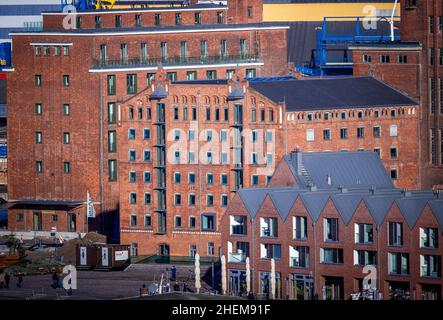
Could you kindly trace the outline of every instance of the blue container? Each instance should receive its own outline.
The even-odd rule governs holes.
[[[7,146],[5,145],[0,145],[0,157],[7,157]]]
[[[4,68],[10,68],[11,66],[11,43],[7,42],[3,43],[0,43],[0,70],[2,70]]]

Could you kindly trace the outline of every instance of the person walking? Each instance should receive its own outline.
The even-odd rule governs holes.
[[[54,271],[52,277],[52,284],[51,286],[55,289],[59,287],[59,276],[57,271]]]
[[[22,273],[18,273],[17,276],[17,282],[16,284],[17,288],[22,288],[23,282],[23,275]]]
[[[172,281],[176,281],[176,278],[177,270],[174,264],[171,269],[171,279]]]
[[[0,272],[0,288],[2,288],[6,287],[5,280],[5,274],[2,272],[4,271]]]
[[[7,272],[5,272],[5,277],[4,275],[5,279],[5,284],[7,289],[9,289],[10,278],[11,278],[9,273]]]

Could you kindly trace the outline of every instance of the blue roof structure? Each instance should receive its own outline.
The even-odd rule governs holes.
[[[230,92],[227,98],[228,101],[234,101],[244,99],[245,96],[242,90],[238,88],[236,88]]]
[[[166,98],[168,95],[164,88],[163,88],[159,86],[155,88],[155,89],[149,97],[150,100],[158,100]]]

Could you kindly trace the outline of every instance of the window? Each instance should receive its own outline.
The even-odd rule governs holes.
[[[260,258],[263,259],[271,259],[280,260],[281,258],[281,245],[279,244],[262,244],[264,243],[260,244]]]
[[[70,114],[70,105],[68,104],[63,104],[63,115],[65,116],[69,116]]]
[[[248,18],[252,18],[253,16],[253,9],[250,5],[247,9],[248,14]]]
[[[252,131],[251,132],[251,141],[255,143],[256,142],[258,141],[258,130],[254,130]]]
[[[196,202],[196,195],[194,194],[189,194],[189,197],[188,202],[189,206],[195,206]]]
[[[70,133],[68,132],[64,132],[63,135],[63,143],[66,144],[70,144]]]
[[[137,194],[134,192],[130,192],[129,199],[129,203],[132,204],[136,204],[137,202]]]
[[[360,223],[361,224],[356,224],[354,225],[355,235],[355,243],[358,244],[368,244],[373,243],[373,226],[372,224],[368,224]]]
[[[131,171],[130,173],[129,171],[129,183],[136,183],[136,173],[135,171]]]
[[[217,12],[216,15],[217,24],[223,24],[224,22],[224,16],[223,12]]]
[[[246,69],[245,74],[246,78],[255,78],[256,76],[256,69],[254,68],[250,68],[252,69]],[[242,57],[246,56],[246,53],[244,53],[243,52]],[[274,120],[269,120],[272,121]]]
[[[117,107],[115,103],[108,103],[108,123],[111,124],[115,124],[117,120]]]
[[[343,249],[339,248],[320,248],[320,262],[322,263],[335,264],[342,264],[343,262]]]
[[[188,71],[186,75],[186,79],[189,81],[197,80],[197,72],[195,71]]]
[[[226,71],[226,79],[233,79],[233,78],[235,74],[235,70],[231,69],[227,70]]]
[[[390,274],[403,275],[408,275],[409,273],[409,254],[405,253],[388,253],[388,271]]]
[[[42,79],[41,75],[35,75],[35,80],[34,82],[36,87],[41,87],[42,83]]]
[[[379,148],[374,148],[373,152],[374,150],[375,154],[376,152],[378,156],[381,157],[381,149]]]
[[[340,128],[340,138],[343,139],[348,139],[348,129],[346,128]]]
[[[181,194],[177,193],[174,196],[174,202],[175,206],[180,206],[181,204]]]
[[[129,150],[129,161],[131,162],[135,162],[136,160],[136,151],[134,150]]]
[[[214,181],[213,176],[213,174],[211,173],[207,173],[206,176],[206,184],[208,185],[212,185]]]
[[[34,52],[35,56],[40,56],[41,54],[41,47],[37,46],[35,46]]]
[[[429,106],[431,114],[436,112],[436,87],[435,78],[429,78]]]
[[[293,239],[296,240],[306,240],[307,238],[307,217],[300,216],[297,216],[293,217]]]
[[[174,223],[174,227],[177,228],[181,228],[182,226],[182,218],[179,216],[175,216]]]
[[[222,194],[221,197],[221,207],[227,207],[228,205],[228,196],[226,194]]]
[[[177,76],[177,72],[167,72],[167,79],[171,81],[177,81],[178,77]]]
[[[420,227],[420,247],[423,248],[429,248],[433,249],[438,248],[438,236],[439,238],[438,229],[436,228],[424,227]]]
[[[264,109],[260,109],[260,122],[264,122],[265,120],[265,111]]]
[[[174,183],[176,184],[180,184],[181,182],[181,176],[180,172],[175,172],[174,175]]]
[[[216,226],[215,215],[213,214],[209,214],[205,213],[201,215],[201,230],[204,231],[214,231],[216,230]]]
[[[117,168],[116,163],[117,165],[117,160],[108,160],[108,177],[109,181],[116,181],[117,179]]]
[[[127,94],[135,94],[137,91],[137,75],[135,74],[128,74],[127,77],[126,86],[127,84]]]
[[[42,173],[43,171],[43,161],[36,161],[36,172],[38,173]]]
[[[364,138],[364,127],[358,127],[357,130],[357,138],[361,139]]]
[[[437,255],[420,255],[420,276],[425,277],[440,277],[441,275],[441,256]]]
[[[435,57],[435,50],[436,49],[432,48],[427,49],[429,50],[429,63],[430,65],[434,65]]]
[[[150,183],[151,181],[151,172],[147,171],[145,171],[143,175],[144,179],[145,184],[146,183]]]
[[[113,153],[117,151],[116,130],[111,130],[109,131],[108,132],[108,152]]]
[[[206,154],[206,160],[207,164],[212,164],[213,162],[213,158],[212,153],[213,152],[209,151]]]
[[[151,151],[149,150],[144,150],[144,161],[146,162],[150,162],[151,160]]]
[[[149,140],[150,138],[150,129],[146,128],[144,128],[143,131],[143,139],[145,140]]]
[[[152,228],[152,217],[149,215],[145,215],[144,224],[145,228]]]
[[[336,218],[325,218],[323,219],[324,237],[324,241],[331,241],[335,242],[339,241],[339,228],[338,219]]]
[[[398,133],[398,129],[397,125],[390,125],[390,136],[393,137],[397,137]]]
[[[436,164],[436,141],[435,130],[436,129],[432,128],[430,130],[430,163],[434,165]]]
[[[137,215],[135,214],[131,214],[130,219],[130,226],[132,227],[136,227],[137,225]]]
[[[217,74],[216,70],[210,70],[206,71],[207,80],[208,79],[210,80],[217,79]]]
[[[160,26],[162,21],[161,22],[162,18],[161,20],[161,14],[155,14],[154,19],[154,23],[156,26]]]
[[[407,55],[399,55],[398,58],[398,63],[401,64],[406,64],[407,62]]]
[[[204,60],[207,56],[208,51],[207,48],[207,41],[205,40],[201,40],[200,44],[200,48],[201,58]]]
[[[209,207],[213,207],[214,202],[213,197],[213,195],[211,194],[207,194],[206,197],[206,206]]]
[[[189,246],[189,256],[193,258],[194,258],[197,252],[197,248],[196,245],[192,244],[190,245]]]
[[[403,244],[403,224],[398,222],[389,222],[388,226],[389,230],[388,229],[389,241],[389,245],[392,246],[402,246]]]
[[[132,128],[128,129],[128,139],[130,140],[134,140],[136,137],[136,129]]]
[[[442,66],[443,64],[443,48],[439,48],[439,65]]]
[[[42,142],[42,132],[36,132],[35,135],[35,143],[37,144],[41,144]]]
[[[182,23],[182,17],[181,13],[176,13],[175,16],[175,25],[181,25]]]
[[[207,255],[210,256],[214,256],[215,254],[215,246],[213,242],[208,242],[207,245]]]
[[[200,12],[196,12],[195,15],[195,24],[200,24],[202,23],[201,14]]]
[[[290,267],[297,268],[305,268],[309,267],[309,247],[305,246],[289,246],[289,253]]]
[[[354,265],[364,266],[369,265],[376,265],[376,261],[377,253],[376,251],[360,250],[354,250]]]
[[[390,156],[392,160],[396,160],[398,157],[398,152],[396,147],[391,147],[390,150]]]
[[[116,93],[116,76],[114,75],[108,75],[107,78],[107,93],[109,96],[117,94]]]
[[[63,82],[63,86],[65,87],[69,87],[70,84],[69,75],[63,75],[62,82]]]
[[[273,161],[273,154],[271,153],[266,153],[266,165],[272,165]]]
[[[220,183],[223,187],[224,186],[228,185],[228,174],[224,173],[223,172],[220,176]]]
[[[306,139],[309,143],[310,142],[315,140],[314,129],[307,129],[306,132]]]
[[[251,164],[253,165],[257,165],[258,163],[258,156],[257,152],[252,152],[251,155]]]
[[[142,18],[140,14],[136,14],[135,17],[135,26],[137,27],[141,27],[142,25]]]
[[[175,141],[179,141],[180,139],[180,129],[175,129],[174,132],[174,139]]]
[[[194,107],[193,106],[191,113],[191,119],[192,121],[196,121],[197,119],[197,109]]]
[[[194,229],[196,228],[196,217],[192,216],[190,217],[189,218],[189,228]]]
[[[263,218],[260,218],[260,236],[263,237],[277,237],[278,235],[278,223],[276,218],[264,217],[266,218],[261,217]]]
[[[432,34],[434,33],[434,18],[433,16],[429,16],[429,20],[428,18],[429,24],[429,33]]]
[[[70,162],[64,162],[63,165],[63,170],[65,174],[69,174],[71,171]]]
[[[323,132],[323,139],[327,141],[331,139],[331,136],[330,129],[324,129]]]
[[[230,216],[230,225],[231,235],[247,235],[247,217],[245,216]]]
[[[344,120],[346,119],[346,112],[341,112],[341,119]]]
[[[120,15],[116,15],[115,18],[115,26],[116,28],[120,28],[122,25],[122,16]]]
[[[206,130],[206,138],[205,138],[207,142],[213,141],[212,140],[213,134],[212,130]]]
[[[390,174],[392,179],[394,180],[398,179],[398,170],[395,168],[394,168],[390,170]]]
[[[188,174],[188,184],[195,184],[195,173],[192,172]]]
[[[226,57],[227,55],[227,40],[223,39],[222,39],[220,43],[220,56],[222,57]]]
[[[162,42],[161,45],[161,57],[163,62],[167,62],[166,61],[168,57],[168,43],[166,42]]]
[[[363,62],[366,63],[371,63],[372,61],[372,56],[367,54],[364,54],[363,57]]]
[[[380,138],[381,136],[381,130],[380,126],[374,126],[373,129],[373,137],[376,138]]]
[[[95,28],[98,29],[102,27],[102,20],[101,16],[95,16]]]
[[[251,175],[251,185],[254,186],[258,186],[259,182],[259,176],[255,174],[253,175]]]
[[[151,86],[152,83],[155,79],[155,73],[147,73],[146,80],[146,82],[147,86]]]
[[[390,63],[390,56],[388,55],[380,55],[380,63],[384,64],[389,63]]]

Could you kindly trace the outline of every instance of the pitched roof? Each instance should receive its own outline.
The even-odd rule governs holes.
[[[417,102],[406,95],[383,83],[371,77],[335,77],[333,78],[313,78],[302,80],[285,81],[279,82],[272,81],[250,82],[250,87],[254,90],[265,96],[276,103],[285,102],[287,111],[320,110],[328,109],[361,108],[384,106],[394,106],[417,105]]]
[[[308,192],[310,193],[305,193],[301,194],[301,198],[313,221],[317,221],[326,204],[330,197],[330,193],[326,193]]]
[[[414,227],[416,223],[428,202],[428,199],[424,198],[411,198],[406,197],[395,200],[400,209],[410,229]]]
[[[342,217],[345,224],[348,224],[358,207],[362,200],[361,195],[349,194],[336,194],[331,197],[336,208]]]
[[[286,220],[292,207],[297,199],[299,195],[299,190],[288,190],[284,191],[274,191],[270,192],[270,196],[282,220]]]
[[[293,152],[284,157],[297,181],[305,182],[309,181],[319,188],[332,188],[337,189],[339,186],[359,188],[365,187],[388,188],[393,188],[394,186],[383,165],[377,154],[373,152],[361,151],[353,152]],[[329,175],[331,184],[327,184]]]

